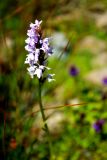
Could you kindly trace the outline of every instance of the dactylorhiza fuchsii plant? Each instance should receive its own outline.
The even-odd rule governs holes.
[[[50,156],[50,160],[53,160],[52,147],[51,139],[49,129],[46,121],[47,119],[44,112],[44,106],[43,108],[41,93],[42,85],[47,79],[48,81],[49,82],[54,81],[53,76],[56,74],[45,74],[45,71],[50,69],[51,68],[47,67],[47,63],[48,57],[50,57],[53,53],[51,45],[50,47],[50,42],[51,38],[43,38],[42,33],[41,26],[42,21],[35,20],[35,23],[31,23],[30,26],[29,31],[28,29],[27,34],[28,38],[25,41],[27,45],[26,44],[25,48],[28,52],[27,57],[25,61],[26,64],[29,64],[29,67],[27,69],[32,79],[35,75],[38,79],[39,83],[39,91],[38,89],[39,101],[40,111],[41,113],[44,126],[44,128],[43,128],[47,135],[47,139],[49,146]]]
[[[53,78],[54,74],[49,74],[45,77],[43,77],[44,75],[44,71],[46,70],[50,70],[50,68],[45,65],[47,65],[47,61],[48,57],[50,57],[53,53],[52,48],[49,43],[51,39],[52,38],[44,38],[42,37],[41,26],[40,26],[42,22],[42,21],[35,20],[35,21],[34,25],[33,23],[30,24],[30,28],[27,32],[28,38],[24,41],[28,44],[25,47],[25,48],[28,52],[27,59],[26,57],[25,63],[30,65],[29,66],[27,69],[32,79],[35,75],[36,75],[38,79],[42,79],[40,80],[46,79],[50,82],[54,80]]]

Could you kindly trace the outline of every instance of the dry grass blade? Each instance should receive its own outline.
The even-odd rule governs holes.
[[[66,45],[63,50],[59,56],[58,60],[59,59],[60,60],[63,54],[64,54],[68,47],[70,42],[70,41],[69,39]]]
[[[68,107],[81,106],[86,104],[88,103],[82,102],[84,103],[72,104],[65,105],[57,106],[49,107],[44,108],[42,109],[46,110],[59,109],[64,107]],[[30,116],[33,116],[41,110],[36,110],[38,111],[33,112],[28,115],[25,115],[25,119],[26,118]]]

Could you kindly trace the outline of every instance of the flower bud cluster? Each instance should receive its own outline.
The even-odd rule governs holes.
[[[46,69],[48,70],[51,68],[47,67],[46,66],[47,58],[53,54],[52,47],[50,45],[50,38],[42,38],[42,34],[40,24],[41,26],[42,21],[35,20],[35,21],[34,25],[33,23],[30,24],[30,28],[27,32],[27,34],[28,38],[25,40],[26,44],[25,48],[28,52],[28,54],[25,61],[26,64],[29,64],[29,67],[27,69],[32,79],[35,75],[39,78],[37,79],[43,78],[43,74]],[[49,82],[53,81],[54,80],[53,78],[54,74],[48,74],[46,78]]]

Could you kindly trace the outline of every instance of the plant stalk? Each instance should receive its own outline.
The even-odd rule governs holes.
[[[42,117],[42,118],[44,125],[44,129],[47,135],[48,145],[49,143],[49,148],[50,160],[55,160],[53,158],[52,149],[52,145],[51,138],[48,126],[46,120],[46,118],[44,110],[42,103],[41,93],[42,85],[41,81],[39,79],[39,102],[40,110]]]

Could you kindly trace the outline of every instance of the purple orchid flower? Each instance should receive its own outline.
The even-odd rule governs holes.
[[[27,35],[28,37],[25,41],[26,44],[25,49],[26,50],[28,51],[28,54],[25,61],[26,64],[30,64],[29,65],[28,69],[27,69],[32,79],[35,75],[36,75],[39,80],[42,76],[43,78],[43,74],[46,68],[47,69],[49,70],[49,68],[44,65],[48,63],[44,62],[46,61],[48,57],[52,55],[53,51],[52,52],[52,47],[50,45],[50,38],[44,38],[43,40],[41,32],[41,26],[40,26],[42,22],[42,21],[35,20],[35,23],[31,23],[30,25],[30,29],[27,31]],[[54,74],[49,74],[46,79],[50,82],[55,79],[52,78]]]

